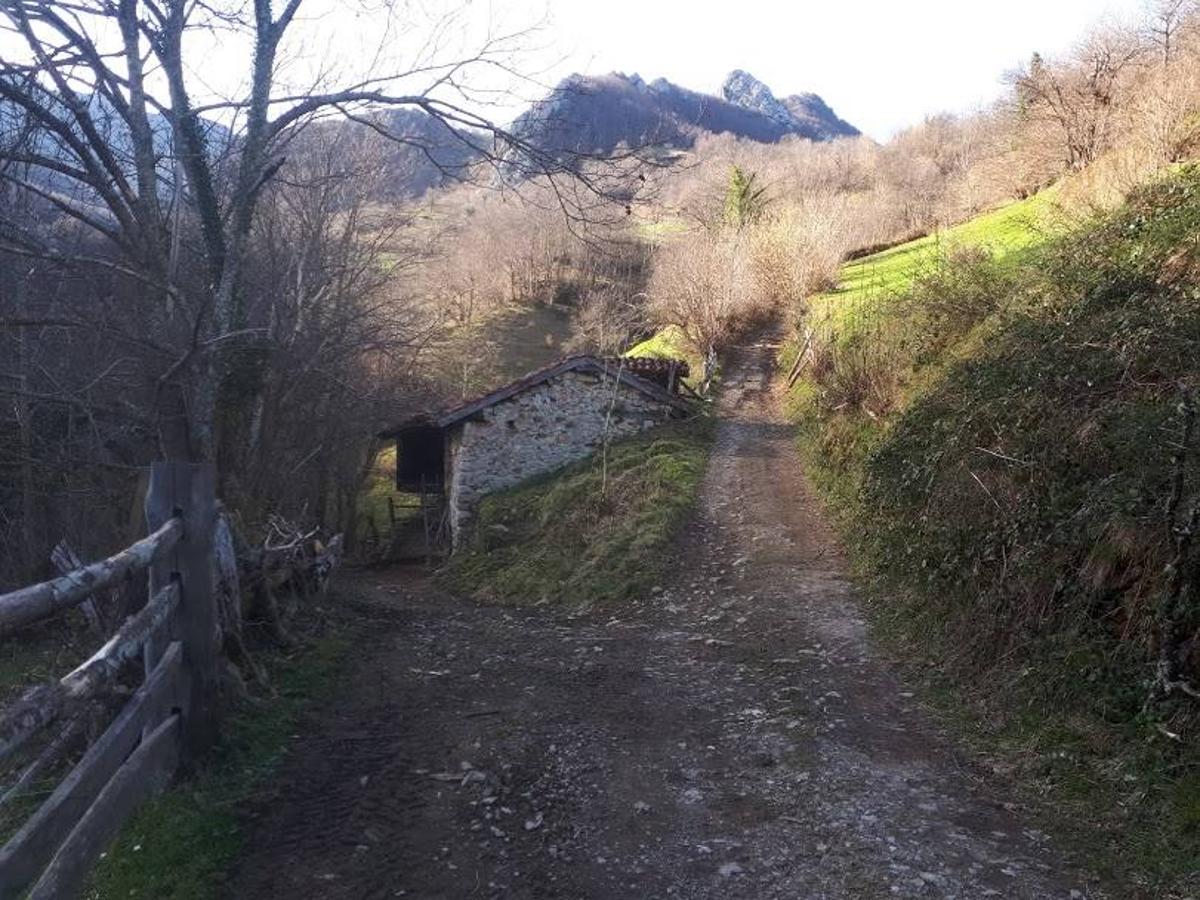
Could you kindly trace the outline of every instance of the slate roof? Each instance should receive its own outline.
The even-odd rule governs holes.
[[[378,434],[381,439],[391,438],[406,430],[419,427],[447,428],[474,415],[483,410],[567,372],[591,372],[604,376],[619,375],[621,383],[658,401],[672,406],[681,412],[692,412],[692,406],[688,401],[646,378],[633,374],[631,368],[646,368],[646,360],[641,358],[627,367],[618,360],[586,355],[578,355],[565,358],[530,373],[504,386],[439,413],[418,415]],[[679,374],[684,377],[687,373],[686,362],[679,361]],[[670,366],[670,361],[659,361],[663,366]]]

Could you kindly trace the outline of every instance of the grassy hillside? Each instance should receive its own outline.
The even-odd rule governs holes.
[[[811,299],[808,304],[809,323],[840,340],[848,340],[865,327],[872,314],[888,308],[894,300],[909,291],[915,282],[941,269],[946,261],[968,249],[984,252],[995,261],[1014,265],[1031,249],[1041,244],[1061,225],[1056,211],[1054,190],[1049,190],[1025,200],[1014,202],[969,221],[847,264],[842,269],[837,290]]]
[[[1021,201],[1016,201],[968,221],[850,263],[843,268],[839,289],[827,296],[830,301],[881,294],[893,294],[908,289],[917,274],[929,270],[947,251],[968,246],[982,247],[998,257],[1018,252],[1038,242],[1050,225],[1053,191],[1048,191]]]
[[[571,337],[572,307],[566,304],[551,305],[538,304],[511,310],[488,323],[488,339],[496,344],[497,366],[495,381],[501,384],[521,377],[529,372],[549,364],[565,355],[567,345]]]
[[[1152,897],[1194,891],[1200,856],[1200,704],[1179,695],[1147,703],[1160,638],[1171,546],[1165,512],[1177,472],[1184,474],[1182,510],[1200,501],[1200,452],[1188,446],[1182,468],[1175,467],[1182,434],[1181,400],[1200,386],[1200,171],[1192,167],[1136,194],[1119,210],[1054,236],[1018,235],[1004,211],[956,230],[959,235],[999,235],[999,252],[951,253],[939,267],[904,280],[895,261],[926,252],[912,245],[857,264],[848,275],[853,293],[863,271],[890,271],[894,292],[869,340],[820,346],[790,399],[811,475],[837,509],[858,564],[874,590],[876,620],[897,644],[930,664],[984,747],[1079,819],[1100,825],[1100,841],[1121,849],[1121,865],[1140,873]],[[1200,611],[1194,601],[1178,603],[1171,616],[1184,639],[1181,663],[1194,680],[1200,672]],[[1188,561],[1184,579],[1195,583],[1200,570]]]
[[[696,352],[679,326],[672,325],[666,327],[648,339],[639,343],[626,352],[627,357],[645,357],[682,360],[688,364],[690,373],[685,382],[692,386],[698,385],[702,378],[704,364],[702,356]]]
[[[584,607],[599,601],[620,600],[648,592],[665,571],[671,544],[692,509],[704,471],[711,431],[709,420],[700,419],[660,428],[637,438],[612,445],[605,461],[599,454],[578,465],[484,499],[471,544],[454,555],[444,577],[453,588],[484,597],[517,603],[552,603],[568,607]]]

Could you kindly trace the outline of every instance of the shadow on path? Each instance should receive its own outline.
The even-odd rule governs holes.
[[[232,898],[602,898],[1048,898],[1099,897],[1052,841],[1005,810],[994,786],[963,762],[873,650],[835,542],[807,488],[772,386],[774,347],[761,343],[741,348],[732,361],[720,402],[721,420],[699,510],[684,542],[674,579],[648,597],[577,618],[479,605],[443,595],[421,578],[400,572],[365,575],[360,584],[395,627],[365,649],[340,701],[312,717],[297,740],[275,800],[257,811],[247,852],[228,892]]]

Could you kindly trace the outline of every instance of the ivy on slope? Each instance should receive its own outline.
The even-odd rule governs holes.
[[[874,580],[878,619],[896,639],[932,659],[987,712],[975,725],[1020,754],[1019,765],[1105,818],[1154,891],[1200,870],[1200,726],[1194,701],[1145,705],[1157,649],[1156,615],[1171,547],[1165,517],[1181,430],[1180,403],[1185,391],[1200,391],[1200,171],[1190,167],[1132,195],[1122,208],[1050,241],[1015,269],[979,257],[950,263],[944,271],[920,280],[893,307],[893,334],[903,334],[899,349],[880,356],[855,376],[885,386],[886,402],[831,403],[836,383],[828,373],[799,386],[793,398],[810,467],[819,485],[837,502],[860,565]],[[1196,591],[1182,623],[1192,678],[1200,674],[1200,596]],[[1187,455],[1184,505],[1200,501],[1200,447]]]

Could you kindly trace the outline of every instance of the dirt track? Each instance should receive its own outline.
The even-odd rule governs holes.
[[[378,604],[379,629],[362,653],[341,703],[313,716],[296,745],[277,799],[254,824],[249,849],[227,893],[236,898],[797,898],[1099,898],[1048,838],[1005,810],[1003,790],[972,769],[921,712],[912,696],[873,653],[835,546],[800,475],[792,440],[771,389],[771,347],[744,347],[734,360],[721,403],[722,418],[698,516],[685,539],[674,578],[640,602],[570,620],[545,610],[513,611],[444,597],[414,575],[383,573],[356,584]]]

